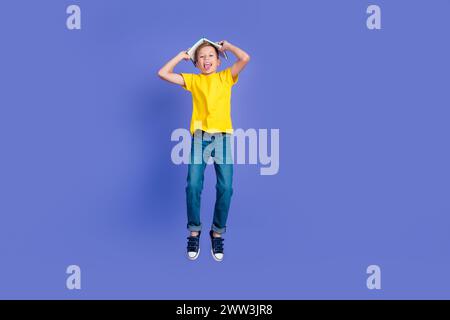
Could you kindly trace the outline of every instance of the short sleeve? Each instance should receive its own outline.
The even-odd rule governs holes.
[[[186,85],[182,86],[184,90],[191,91],[193,80],[193,74],[183,73],[179,74],[183,77],[185,84]]]
[[[221,73],[222,80],[229,84],[231,86],[232,86],[238,82],[239,74],[234,78],[233,77],[231,73],[231,68],[224,69]]]

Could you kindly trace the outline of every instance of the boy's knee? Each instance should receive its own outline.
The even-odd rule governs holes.
[[[186,186],[186,191],[191,192],[201,192],[203,188],[203,185],[201,181],[189,180],[188,179],[187,188]]]
[[[230,183],[220,183],[216,185],[217,190],[222,193],[226,193],[231,195],[233,192],[232,184]]]

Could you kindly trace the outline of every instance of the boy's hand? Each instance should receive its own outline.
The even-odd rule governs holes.
[[[182,51],[177,55],[181,58],[185,60],[190,60],[190,56],[187,53],[187,49],[186,51]]]
[[[181,60],[190,60],[190,56],[187,53],[187,51],[181,51],[173,58],[168,62],[158,71],[158,75],[160,78],[169,82],[183,86],[185,85],[184,79],[182,75],[174,72],[174,70],[175,66],[181,62]]]
[[[218,51],[223,52],[230,49],[231,44],[227,41],[225,40],[223,40],[217,43],[222,47],[218,49],[220,50]]]

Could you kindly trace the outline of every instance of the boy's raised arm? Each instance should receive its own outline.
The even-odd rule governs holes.
[[[160,78],[169,82],[183,86],[185,85],[184,79],[183,78],[180,74],[176,73],[173,72],[173,70],[178,63],[184,59],[185,60],[189,60],[190,58],[186,51],[182,51],[173,58],[168,62],[159,70],[158,75]]]
[[[230,51],[236,56],[238,60],[235,62],[231,68],[231,73],[234,79],[240,72],[241,72],[250,60],[250,57],[248,53],[227,41],[225,40],[224,40],[218,43],[222,45],[220,51]]]

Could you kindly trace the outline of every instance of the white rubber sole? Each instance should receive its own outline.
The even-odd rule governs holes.
[[[196,255],[197,256],[191,257],[188,255],[187,256],[188,259],[192,261],[196,260],[199,256],[200,252],[200,247]]]
[[[217,259],[213,252],[212,248],[211,251],[211,253],[214,260],[218,262],[222,262],[223,261],[223,257],[222,259]]]

